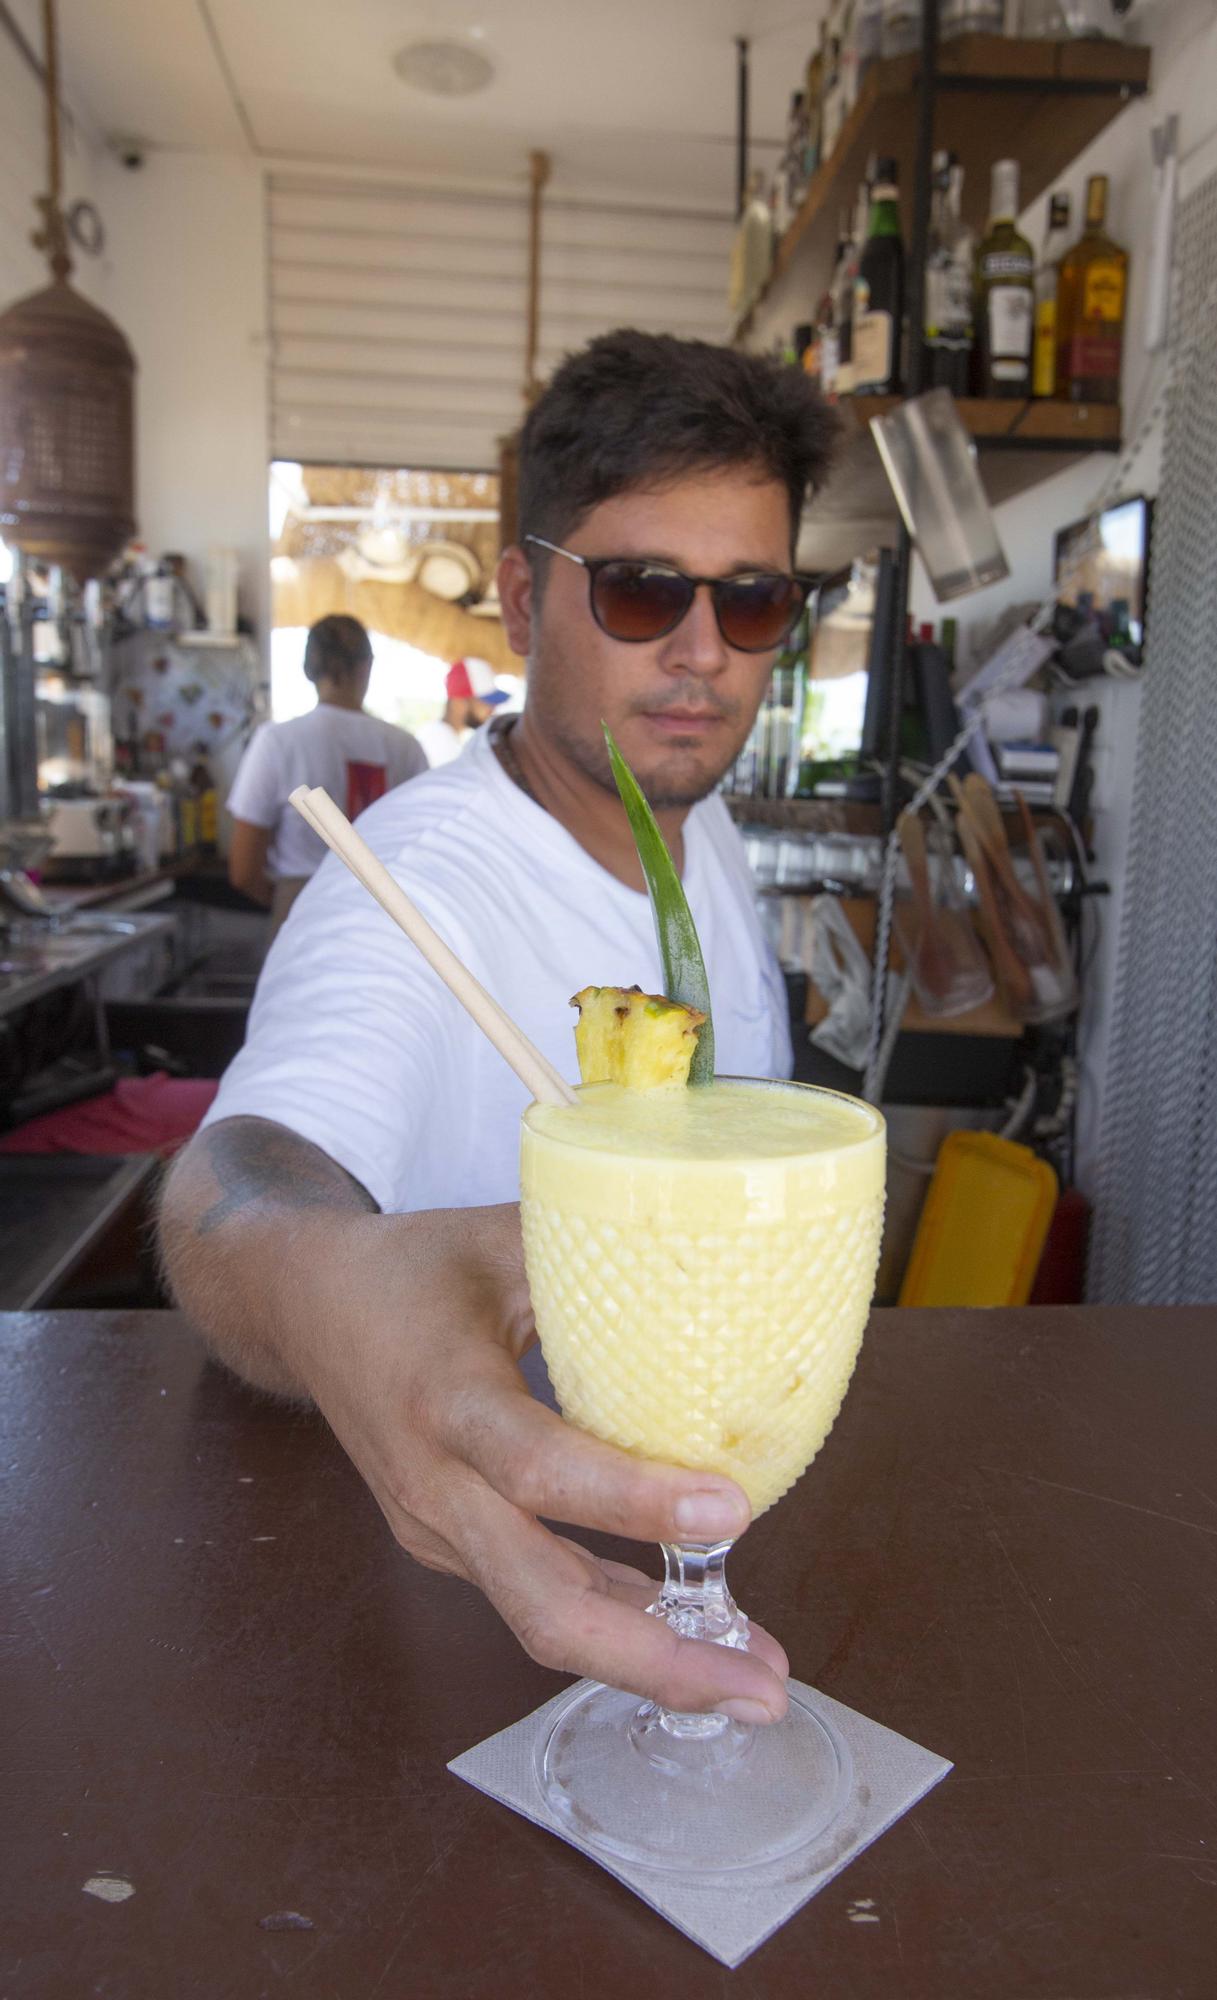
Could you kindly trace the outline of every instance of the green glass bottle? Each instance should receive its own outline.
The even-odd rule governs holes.
[[[872,187],[867,231],[854,288],[852,355],[854,393],[887,395],[899,393],[901,365],[901,343],[904,307],[904,260],[896,161],[882,158]]]
[[[1034,317],[1035,254],[1031,245],[1017,228],[1019,163],[1003,159],[993,164],[990,222],[978,248],[976,270],[976,321],[979,361],[978,393],[983,397],[1020,398],[1031,394]]]

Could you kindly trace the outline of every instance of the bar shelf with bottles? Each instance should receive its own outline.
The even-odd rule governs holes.
[[[992,164],[987,224],[978,235],[962,218],[963,167],[951,152],[933,153],[924,292],[919,303],[907,296],[897,163],[891,155],[871,161],[850,216],[843,216],[834,266],[809,319],[774,341],[774,353],[805,368],[826,396],[855,418],[826,492],[805,516],[799,556],[805,568],[833,567],[860,544],[859,524],[891,518],[894,503],[864,425],[893,406],[904,388],[915,313],[921,312],[922,387],[948,389],[959,403],[961,419],[979,448],[1006,453],[1001,468],[982,467],[991,502],[999,502],[1047,477],[1077,451],[1117,450],[1121,437],[1119,394],[1129,257],[1106,231],[1107,176],[1088,178],[1083,226],[1074,240],[1067,194],[1052,194],[1046,238],[1039,253],[1019,229],[1020,167],[1015,159]]]
[[[753,181],[751,246],[734,259],[732,294],[736,344],[755,346],[763,307],[771,302],[790,326],[803,320],[831,274],[840,234],[840,219],[874,158],[889,157],[896,167],[905,237],[910,229],[920,58],[917,48],[886,54],[914,29],[898,20],[895,5],[860,0],[851,12],[853,43],[834,59],[821,48],[814,51],[792,116],[786,151],[770,183]],[[1074,161],[1133,98],[1149,90],[1150,50],[1113,40],[1056,40],[951,31],[986,18],[984,0],[965,8],[943,6],[943,33],[936,64],[936,144],[953,155],[963,171],[962,221],[978,236],[988,219],[992,166],[1005,157],[1021,162],[1021,201],[1027,206],[1067,174]]]

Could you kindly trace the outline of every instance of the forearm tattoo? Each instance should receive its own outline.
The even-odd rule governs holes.
[[[255,1208],[297,1212],[313,1208],[353,1209],[376,1213],[379,1206],[358,1181],[316,1146],[271,1121],[257,1118],[236,1118],[205,1129],[198,1141],[214,1178],[224,1192],[195,1222],[196,1236],[209,1235],[237,1212]]]

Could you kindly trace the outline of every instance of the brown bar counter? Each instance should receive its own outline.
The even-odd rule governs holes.
[[[319,1419],[252,1396],[224,1374],[175,1314],[16,1313],[0,1321],[4,1854],[0,1877],[0,1990],[8,1999],[247,2000],[280,1994],[350,2000],[720,1994],[768,2000],[1192,2000],[1217,1991],[1217,1310],[877,1312],[843,1413],[819,1463],[742,1542],[731,1571],[739,1601],[783,1638],[798,1676],[954,1760],[955,1771],[737,1971],[728,1974],[590,1861],[448,1775],[446,1760],[556,1693],[561,1678],[532,1663],[471,1588],[418,1568],[394,1546],[372,1500]]]

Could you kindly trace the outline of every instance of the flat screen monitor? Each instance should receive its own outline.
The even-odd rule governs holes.
[[[835,765],[858,758],[864,743],[870,675],[875,598],[875,571],[872,563],[856,562],[850,570],[826,578],[818,588],[811,642],[802,731],[802,758],[818,765]]]
[[[1055,540],[1054,580],[1057,603],[1082,611],[1092,611],[1106,631],[1120,622],[1122,607],[1129,635],[1137,646],[1143,643],[1149,561],[1152,502],[1139,496],[1096,513],[1059,531]]]

